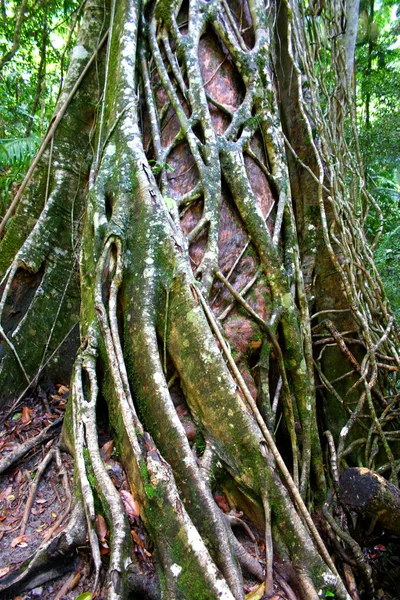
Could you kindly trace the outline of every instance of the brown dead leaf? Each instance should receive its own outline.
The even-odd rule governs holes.
[[[44,508],[32,508],[31,510],[32,514],[36,515],[40,515],[47,510],[43,507]]]
[[[143,548],[144,548],[144,542],[139,535],[135,530],[131,530],[131,534],[134,541],[137,545]]]
[[[58,388],[58,394],[62,396],[63,395],[67,393],[69,393],[70,390],[68,386],[63,385],[59,385]]]
[[[260,348],[262,344],[262,340],[253,340],[251,343],[251,347],[254,349],[256,349]]]
[[[113,440],[109,440],[111,441],[105,443],[100,450],[101,455],[104,461],[106,461],[110,459],[113,452],[114,444]]]
[[[4,516],[0,516],[0,522],[4,521],[6,518],[6,516],[2,515]]]
[[[140,508],[138,503],[133,497],[129,491],[121,490],[120,489],[119,493],[124,506],[124,508],[128,516],[132,518],[140,516]]]
[[[227,500],[226,496],[224,494],[217,492],[214,496],[215,501],[219,507],[223,512],[228,513],[230,512],[230,507]]]
[[[107,525],[105,520],[102,515],[98,514],[96,516],[96,532],[100,542],[104,542],[106,538],[108,530],[107,529]]]
[[[21,422],[25,425],[29,424],[31,421],[31,415],[33,412],[33,410],[26,406],[25,405],[22,409]]]
[[[5,498],[9,496],[11,493],[13,488],[10,484],[4,491],[0,493],[0,502]]]
[[[26,547],[27,545],[27,543],[26,543],[29,539],[29,537],[25,535],[20,535],[13,539],[13,540],[11,543],[11,548],[15,548],[17,546]]]
[[[1,569],[0,570],[0,578],[4,576],[8,573],[10,569],[10,565],[9,565]]]
[[[59,403],[59,402],[63,401],[63,399],[61,395],[56,394],[52,394],[51,396],[50,394],[51,399],[55,402]]]

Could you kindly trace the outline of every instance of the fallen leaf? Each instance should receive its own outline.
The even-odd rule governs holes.
[[[258,586],[257,587],[257,588],[245,596],[246,600],[261,600],[264,594],[265,588],[265,582],[264,582]]]
[[[228,513],[230,512],[230,507],[227,500],[226,496],[223,494],[218,492],[214,494],[214,499],[215,501],[219,507],[223,512]]]
[[[23,535],[15,537],[11,543],[11,548],[15,548],[17,546],[26,547],[27,545],[26,543],[29,539],[29,537],[25,535]]]
[[[6,497],[7,497],[11,494],[12,490],[12,486],[10,484],[4,491],[0,493],[0,502]]]
[[[0,569],[0,578],[7,574],[9,572],[10,568],[9,564],[8,566],[2,569]]]
[[[260,348],[262,344],[262,340],[255,340],[251,342],[251,347],[254,349]]]
[[[32,508],[31,512],[35,515],[40,515],[47,510],[43,507],[44,508]]]
[[[44,504],[48,501],[46,499],[42,498],[37,498],[36,501],[37,504]]]
[[[124,506],[124,508],[128,516],[132,518],[140,516],[140,507],[137,501],[135,500],[130,492],[124,490],[120,490],[119,493]]]
[[[134,541],[137,545],[143,548],[144,548],[144,542],[140,537],[138,533],[134,530],[131,530],[131,534]]]
[[[104,444],[100,450],[101,455],[104,461],[106,461],[111,458],[111,456],[113,452],[114,444],[113,440],[110,440],[110,441]]]
[[[22,423],[25,425],[29,424],[31,421],[31,413],[34,411],[25,405],[22,409],[21,418]]]
[[[4,521],[6,518],[6,516],[0,516],[0,522]]]
[[[20,419],[22,415],[22,413],[20,412],[16,412],[18,413],[14,413],[14,415],[12,417],[12,421],[16,421]]]
[[[53,512],[52,515],[53,518],[57,518],[57,514]]]
[[[102,515],[98,514],[96,516],[96,532],[100,542],[106,541],[105,540],[105,539],[107,535],[107,525],[105,520]]]
[[[386,551],[386,547],[385,546],[381,544],[377,544],[374,548],[374,550],[378,550],[382,552],[382,551]]]
[[[68,387],[64,385],[59,385],[58,388],[58,394],[62,396],[63,395],[67,393],[69,393],[70,390],[69,387]]]

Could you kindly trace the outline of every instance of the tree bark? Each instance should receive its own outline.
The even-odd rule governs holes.
[[[378,474],[371,471],[365,468],[352,468],[345,470],[341,478],[339,490],[340,498],[349,509],[354,511],[364,517],[369,517],[374,525],[376,523],[389,532],[395,535],[400,535],[400,490]]]
[[[372,263],[368,298],[355,294],[353,272],[345,269],[332,248],[338,246],[350,266],[369,251],[350,252],[343,214],[350,203],[332,166],[328,126],[317,131],[323,143],[313,139],[313,126],[302,91],[301,68],[311,67],[313,47],[306,35],[305,16],[294,2],[285,4],[285,17],[275,29],[278,7],[260,0],[245,2],[205,1],[140,3],[136,0],[113,2],[106,13],[102,2],[88,2],[59,108],[63,105],[91,54],[96,57],[56,130],[50,150],[42,158],[2,241],[3,296],[0,306],[4,334],[0,380],[5,403],[43,376],[61,373],[48,367],[79,317],[79,346],[75,346],[70,399],[63,427],[63,441],[74,455],[77,509],[84,514],[98,582],[102,562],[94,523],[100,509],[113,535],[104,595],[109,599],[128,596],[132,573],[140,573],[122,503],[100,456],[97,428],[98,414],[106,404],[110,428],[142,520],[153,542],[159,597],[183,599],[244,598],[241,566],[252,562],[235,540],[213,496],[220,487],[232,506],[243,511],[256,530],[265,533],[266,594],[274,594],[274,561],[291,562],[295,587],[300,597],[315,599],[329,592],[341,599],[349,596],[309,512],[310,505],[324,500],[327,484],[318,425],[310,309],[306,292],[322,291],[306,274],[307,251],[303,242],[310,221],[301,222],[302,202],[313,214],[317,238],[313,242],[335,272],[335,294],[326,310],[348,310],[361,329],[366,358],[355,378],[368,401],[371,445],[379,440],[390,455],[386,434],[391,413],[374,407],[379,397],[376,350],[396,365],[396,344],[386,303],[372,331],[368,320],[370,295],[378,290]],[[298,147],[293,150],[300,167],[289,161],[282,122],[291,101],[298,105],[304,120],[296,141],[314,152],[309,167]],[[308,200],[292,179],[296,167],[310,176],[314,186]],[[22,318],[10,309],[22,284],[31,291],[26,305],[19,306]],[[343,331],[331,326],[335,347],[350,360]],[[341,432],[361,415],[342,403]],[[343,211],[333,208],[325,189],[331,186]],[[187,435],[181,414],[189,415],[196,435]],[[318,94],[311,71],[306,73],[311,91]],[[353,236],[359,235],[355,218],[349,224]],[[295,76],[295,97],[291,96],[291,69]],[[108,28],[107,48],[98,46]],[[280,43],[285,66],[277,60]],[[37,351],[26,344],[33,337]]]

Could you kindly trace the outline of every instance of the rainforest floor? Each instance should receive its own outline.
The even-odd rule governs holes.
[[[26,397],[10,410],[0,414],[0,464],[26,441],[39,435],[50,425],[49,437],[37,445],[0,475],[0,579],[9,574],[35,553],[38,547],[64,526],[70,512],[74,496],[73,458],[66,452],[55,452],[60,436],[63,417],[69,394],[69,387],[48,382],[33,395]],[[15,600],[25,600],[37,598],[44,600],[74,600],[81,596],[86,599],[90,597],[87,593],[92,591],[94,576],[91,563],[89,542],[84,546],[77,548],[74,556],[50,571],[41,580],[32,582]],[[130,491],[124,470],[121,466],[106,420],[98,429],[101,452],[112,480],[122,499],[131,527],[134,551],[142,562],[143,570],[154,571],[153,549],[139,516],[140,508]],[[400,578],[400,539],[375,530],[365,539],[364,524],[360,523],[360,535],[364,536],[363,552],[372,568],[377,592],[376,598],[380,600],[395,600],[399,598],[398,585]],[[235,534],[250,553],[264,566],[265,549],[261,533],[253,530],[243,513],[238,513],[222,493],[217,491],[214,497],[220,509],[238,519]],[[100,540],[103,565],[103,577],[107,569],[109,557],[109,532],[102,516],[98,514],[96,524],[97,533]],[[244,590],[247,598],[264,599],[259,582],[246,580]],[[276,581],[274,600],[284,600],[288,597]],[[103,594],[101,587],[93,597],[102,600]],[[46,463],[51,453],[52,459]]]

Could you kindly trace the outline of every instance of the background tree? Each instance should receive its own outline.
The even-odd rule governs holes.
[[[371,240],[380,229],[381,237],[375,251],[376,260],[390,300],[398,318],[400,306],[397,291],[397,282],[399,274],[399,260],[400,254],[398,225],[400,213],[399,145],[397,133],[400,123],[400,71],[399,22],[398,5],[391,2],[376,3],[370,2],[361,5],[360,20],[356,54],[357,70],[357,88],[358,122],[360,134],[360,145],[368,188],[377,200],[382,215],[372,207],[367,224],[367,231]]]
[[[205,1],[139,3],[135,0],[112,3],[109,15],[102,2],[87,1],[81,29],[52,122],[34,161],[0,227],[5,232],[0,255],[3,289],[0,305],[3,341],[0,380],[5,406],[37,384],[40,377],[68,377],[68,356],[75,356],[69,405],[63,428],[63,442],[74,455],[76,468],[75,507],[65,531],[43,545],[31,562],[2,582],[8,594],[49,558],[82,542],[86,522],[97,578],[101,564],[94,517],[101,510],[111,531],[111,554],[105,589],[107,598],[122,598],[129,588],[165,598],[243,598],[242,568],[262,578],[259,564],[238,544],[212,494],[219,487],[265,536],[265,593],[272,595],[274,566],[302,598],[348,597],[343,581],[308,512],[324,503],[324,515],[339,552],[352,552],[365,592],[374,595],[369,569],[333,494],[341,467],[357,462],[386,471],[397,484],[396,437],[399,356],[397,326],[390,311],[362,226],[372,200],[361,175],[355,121],[349,96],[355,30],[344,29],[355,6],[333,2],[315,9],[290,1],[284,3]],[[128,520],[100,455],[96,425],[101,414],[107,418],[141,516],[154,545],[158,587],[145,580],[132,552]],[[328,453],[320,434],[326,427],[331,469],[324,468]],[[344,568],[350,588],[355,586],[351,570]],[[346,126],[355,133],[347,143]]]

